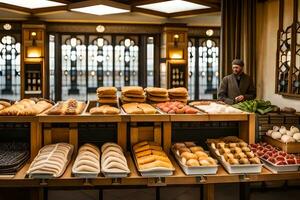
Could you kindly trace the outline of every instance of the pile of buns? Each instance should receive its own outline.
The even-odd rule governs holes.
[[[72,170],[73,174],[78,173],[92,173],[99,174],[100,172],[100,152],[99,148],[94,145],[88,143],[81,146],[78,151],[78,154],[75,160]]]
[[[59,143],[55,144],[47,145],[40,149],[38,154],[34,159],[29,168],[27,172],[30,178],[40,174],[45,175],[49,175],[49,177],[53,177],[55,178],[61,176],[65,170],[71,158],[73,151],[73,147],[71,144],[63,143]]]
[[[187,89],[183,87],[179,87],[177,88],[173,88],[168,90],[169,97],[171,101],[178,101],[182,102],[186,104],[188,100],[188,98],[189,98]]]
[[[127,164],[127,161],[124,155],[123,150],[120,146],[114,143],[106,143],[102,145],[101,149],[102,153],[101,162],[101,171],[104,173],[129,173],[130,171]]]
[[[98,87],[96,91],[98,98],[98,102],[101,104],[117,104],[117,88],[113,87]]]
[[[251,149],[247,143],[241,140],[232,140],[234,141],[226,140],[219,140],[211,142],[210,143],[211,149],[213,150],[216,155],[220,157],[223,162],[227,162],[231,165],[246,164],[259,164],[261,163],[259,158],[253,153]]]
[[[154,107],[146,103],[126,103],[128,104],[123,104],[122,106],[125,112],[129,114],[155,114],[157,111]]]
[[[157,144],[153,142],[144,141],[139,143],[138,143],[133,146],[133,153],[135,157],[137,164],[139,170],[149,170],[154,169],[159,167],[168,169],[172,170],[174,168],[171,162],[166,154],[162,149],[162,147]]]
[[[37,102],[31,99],[24,99],[20,101],[19,101],[12,105],[3,109],[0,111],[0,115],[9,116],[34,116],[41,113],[46,110],[50,108],[52,105],[52,104],[44,100],[38,101]]]
[[[103,106],[95,107],[91,108],[89,112],[91,114],[118,114],[120,113],[120,109],[109,105],[101,105]]]
[[[195,114],[199,112],[200,111],[196,109],[184,104],[181,102],[176,101],[174,102],[170,102],[160,103],[156,105],[159,109],[166,113],[173,114]]]
[[[126,87],[122,87],[121,92],[121,99],[122,103],[142,103],[146,101],[145,93],[142,87],[136,86],[124,86]]]
[[[185,142],[183,143],[176,143],[172,146],[173,152],[177,154],[180,158],[180,162],[184,165],[190,167],[209,166],[214,166],[217,164],[216,160],[215,160],[206,153],[201,146],[195,146],[197,145],[193,142]]]
[[[168,90],[164,88],[152,87],[148,87],[144,89],[146,93],[146,97],[148,102],[153,103],[158,103],[165,102],[170,100],[168,96]]]
[[[76,115],[81,114],[84,109],[86,103],[78,101],[74,99],[68,99],[67,101],[61,102],[46,113],[49,115]]]
[[[4,101],[0,101],[0,110],[1,110],[7,107],[11,106],[12,105],[8,102]]]

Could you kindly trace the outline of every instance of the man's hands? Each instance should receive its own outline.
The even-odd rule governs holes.
[[[242,95],[238,95],[240,96],[235,97],[235,102],[240,102],[244,100],[246,98]]]

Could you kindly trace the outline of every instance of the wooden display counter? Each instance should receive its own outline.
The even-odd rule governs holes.
[[[96,187],[108,186],[112,187],[133,186],[152,186],[157,187],[173,185],[207,185],[205,188],[207,199],[213,199],[213,184],[220,183],[234,183],[263,181],[300,179],[300,172],[287,173],[281,174],[275,174],[264,168],[261,174],[228,174],[222,166],[219,167],[216,175],[186,176],[172,156],[170,157],[175,169],[174,175],[168,177],[150,178],[142,177],[137,170],[133,160],[128,152],[127,157],[128,165],[131,171],[128,177],[124,178],[107,178],[102,176],[92,179],[84,179],[72,176],[71,170],[79,143],[78,130],[78,124],[85,123],[101,123],[105,124],[112,123],[117,124],[117,142],[123,149],[128,150],[127,144],[133,144],[139,141],[143,138],[143,134],[153,134],[154,141],[159,142],[168,153],[172,142],[172,123],[184,123],[189,122],[198,123],[229,122],[238,123],[239,137],[250,143],[255,143],[255,114],[216,115],[204,114],[191,115],[187,114],[181,115],[162,114],[152,115],[133,115],[123,114],[112,116],[82,114],[77,116],[53,116],[41,115],[34,117],[0,117],[0,122],[26,122],[30,123],[31,161],[42,146],[54,142],[53,134],[58,131],[58,135],[60,129],[52,130],[54,124],[66,124],[67,133],[68,137],[67,141],[75,146],[75,153],[71,162],[68,166],[65,172],[60,178],[46,180],[32,179],[26,178],[26,171],[28,170],[30,162],[25,165],[14,177],[0,176],[0,187],[34,187],[41,188],[64,187]],[[139,126],[140,123],[153,123],[153,128],[151,129]]]

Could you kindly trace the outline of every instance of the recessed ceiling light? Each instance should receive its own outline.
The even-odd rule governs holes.
[[[171,1],[167,1],[156,3],[141,5],[139,5],[136,7],[152,10],[167,13],[173,13],[185,11],[195,10],[209,8],[208,6],[203,5],[186,1],[182,0],[169,0]]]
[[[41,8],[48,7],[59,6],[66,5],[63,3],[53,1],[45,0],[13,0],[0,0],[0,3],[4,3],[13,5],[21,7],[23,7],[31,9]]]
[[[104,5],[93,5],[95,6],[91,6],[79,8],[74,8],[70,10],[75,11],[85,13],[97,15],[106,15],[111,14],[122,13],[129,12],[129,10],[118,8],[110,6]]]

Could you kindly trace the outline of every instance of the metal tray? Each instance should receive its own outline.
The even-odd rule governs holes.
[[[218,169],[218,165],[212,166],[205,166],[193,167],[189,167],[183,164],[180,159],[180,156],[178,156],[173,148],[171,148],[172,153],[173,153],[175,158],[182,169],[186,175],[204,175],[202,174],[209,175],[216,174]]]
[[[71,160],[74,149],[74,146],[72,145],[70,150],[67,156],[67,161],[62,170],[61,169],[61,173],[56,176],[52,176],[54,175],[51,173],[34,173],[28,174],[29,179],[30,178],[37,179],[50,179],[57,178],[63,175],[65,171]],[[37,157],[39,155],[38,153]]]
[[[100,169],[98,174],[96,171],[96,173],[86,172],[77,172],[72,170],[72,172],[75,177],[82,178],[97,178],[99,173],[100,173]]]
[[[278,173],[291,172],[295,172],[299,170],[299,168],[300,164],[281,165],[276,165],[270,162],[269,161],[262,158],[260,158],[265,165],[265,167],[271,171],[273,173]]]
[[[102,173],[105,177],[110,178],[123,178],[127,177],[130,172],[118,173],[106,172],[102,170],[101,171]]]
[[[228,163],[223,161],[223,159],[215,153],[215,150],[209,145],[210,152],[214,155],[223,166],[226,170],[228,173],[233,174],[240,174],[257,173],[261,173],[263,164],[247,164],[231,165]]]

